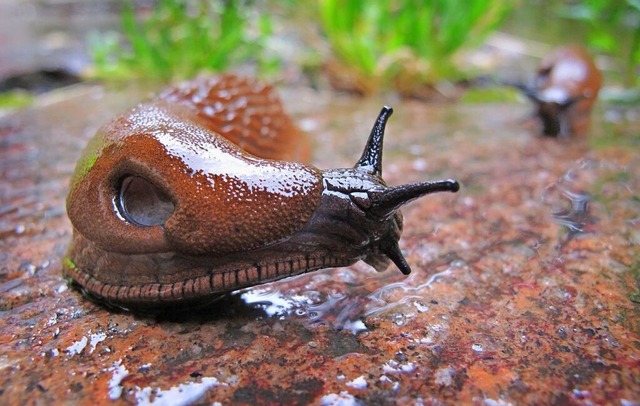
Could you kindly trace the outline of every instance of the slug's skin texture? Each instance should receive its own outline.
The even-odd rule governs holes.
[[[543,60],[538,68],[534,85],[524,91],[536,105],[536,114],[541,123],[543,135],[556,137],[581,136],[586,136],[589,132],[591,111],[602,84],[602,75],[589,54],[584,48],[577,46],[567,46],[555,50]]]
[[[391,109],[383,109],[363,154],[354,168],[325,171],[289,160],[306,158],[308,151],[303,137],[284,112],[272,89],[253,80],[229,76],[195,80],[175,87],[105,124],[90,142],[75,170],[66,207],[74,228],[73,239],[64,263],[64,274],[92,298],[123,309],[150,311],[205,302],[234,290],[322,268],[350,265],[361,259],[382,271],[392,259],[404,273],[411,272],[398,247],[402,226],[400,205],[430,192],[459,190],[456,181],[426,182],[388,188],[381,178],[382,139]]]

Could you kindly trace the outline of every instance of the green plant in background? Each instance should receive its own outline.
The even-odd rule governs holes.
[[[640,0],[585,0],[572,5],[561,6],[561,15],[586,22],[589,27],[587,40],[590,46],[600,51],[616,57],[621,63],[623,74],[622,80],[624,85],[628,87],[640,87]]]
[[[271,21],[265,16],[260,16],[256,27],[250,27],[249,10],[245,2],[236,0],[159,0],[145,20],[138,19],[132,3],[128,2],[122,13],[124,47],[116,33],[90,37],[90,50],[95,66],[95,75],[100,78],[108,79],[141,78],[164,81],[193,77],[201,71],[219,72],[236,65],[250,61],[256,62],[261,68],[274,69],[278,62],[262,56],[263,44],[271,31]]]
[[[409,92],[417,86],[425,84],[434,84],[445,79],[456,79],[459,74],[454,58],[462,48],[477,45],[498,25],[513,6],[513,0],[383,0],[375,1],[345,0],[319,0],[321,23],[341,70],[346,71],[362,93],[371,93],[383,88],[394,87],[402,93]]]
[[[18,90],[13,91],[0,93],[0,110],[10,110],[23,108],[31,105],[34,99],[34,95],[27,93],[29,92]]]

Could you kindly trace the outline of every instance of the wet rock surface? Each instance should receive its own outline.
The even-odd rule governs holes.
[[[330,269],[234,293],[209,307],[156,318],[111,311],[84,298],[61,277],[61,263],[72,232],[64,207],[69,178],[82,148],[100,125],[144,96],[144,92],[122,92],[82,86],[60,94],[47,95],[34,108],[0,118],[0,403],[147,403],[330,404],[484,403],[543,404],[634,404],[640,392],[640,249],[640,160],[637,123],[627,123],[613,134],[596,124],[591,141],[539,138],[519,121],[528,113],[527,105],[466,105],[398,102],[388,127],[383,170],[389,185],[428,179],[456,178],[463,184],[460,193],[428,196],[407,206],[401,246],[414,272],[406,278],[393,268],[379,274],[360,262],[351,268]],[[322,168],[351,166],[357,158],[383,100],[364,100],[287,88],[282,93],[287,109],[316,142],[315,163]]]

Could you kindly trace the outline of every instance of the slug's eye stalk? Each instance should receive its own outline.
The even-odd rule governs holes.
[[[378,189],[369,190],[368,194],[371,204],[369,214],[382,219],[392,216],[401,206],[426,194],[445,191],[454,192],[459,191],[459,183],[454,180],[446,180],[432,182],[428,181],[393,187],[382,187]],[[389,118],[393,113],[393,109],[385,105],[381,110],[368,139],[361,157],[353,168],[358,171],[380,177],[382,173],[382,152],[386,125]]]
[[[536,89],[529,86],[523,85],[517,85],[519,86],[514,86],[518,89],[528,98],[534,103],[538,104],[543,103],[543,101],[540,96],[537,90]]]
[[[457,192],[459,189],[459,183],[455,180],[450,180],[432,181],[428,181],[392,187],[388,187],[379,191],[373,191],[368,194],[372,202],[370,213],[380,218],[386,218],[392,215],[403,205],[427,194],[439,192]]]
[[[384,105],[372,129],[366,145],[361,157],[355,165],[354,170],[368,178],[375,186],[366,189],[366,199],[362,199],[361,194],[354,200],[372,222],[376,224],[378,237],[373,238],[372,253],[364,257],[364,260],[378,270],[383,270],[390,260],[396,265],[403,274],[407,275],[412,271],[401,252],[398,243],[402,229],[402,218],[399,208],[409,202],[427,194],[446,191],[451,192],[457,192],[460,186],[456,180],[428,181],[391,187],[387,187],[381,178],[382,172],[382,155],[384,136],[386,124],[393,111],[390,107]]]
[[[372,129],[362,155],[354,167],[356,170],[380,177],[382,173],[382,153],[385,129],[388,119],[393,113],[393,109],[388,106],[384,106],[381,111]]]

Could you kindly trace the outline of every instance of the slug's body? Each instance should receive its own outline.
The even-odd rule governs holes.
[[[92,297],[119,307],[144,310],[202,302],[234,290],[322,268],[349,265],[361,259],[382,271],[392,259],[404,273],[411,272],[397,245],[403,227],[399,206],[424,194],[437,191],[458,191],[457,181],[427,182],[388,188],[381,179],[382,136],[391,109],[383,109],[363,154],[354,168],[323,171],[308,165],[285,161],[307,155],[299,134],[271,89],[254,81],[226,75],[215,79],[200,79],[171,89],[104,125],[92,140],[76,168],[67,202],[68,213],[74,227],[73,241],[64,264],[64,273]]]
[[[536,114],[542,125],[542,133],[547,136],[562,137],[573,135],[583,136],[587,134],[590,126],[590,115],[602,83],[602,76],[591,57],[586,50],[578,46],[570,46],[557,49],[545,58],[538,68],[533,86],[523,88],[528,97],[536,104]]]

